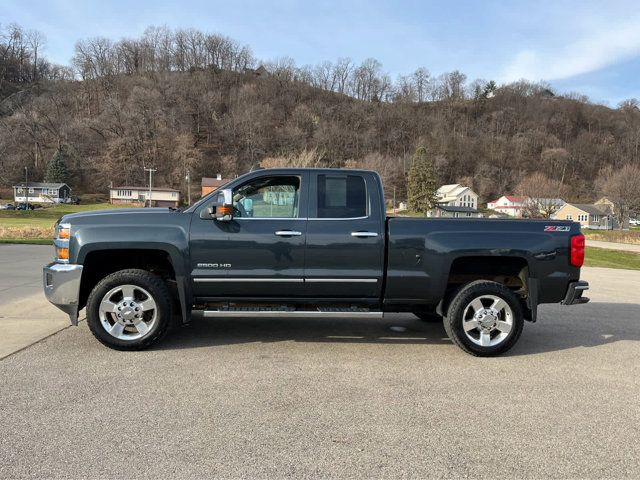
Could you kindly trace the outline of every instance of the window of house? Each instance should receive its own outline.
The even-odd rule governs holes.
[[[298,218],[300,178],[295,176],[276,176],[274,177],[260,177],[233,189],[234,216],[241,218]]]
[[[33,194],[34,192],[34,188],[31,188],[30,186],[29,190],[29,194]]]
[[[24,191],[22,187],[18,187],[20,188],[17,188],[17,193],[18,193],[22,194]]]
[[[350,218],[363,217],[367,215],[367,202],[365,181],[363,177],[358,175],[318,175],[317,186],[317,218]]]
[[[48,189],[48,195],[53,196],[57,196],[58,194],[58,190],[56,189]]]
[[[573,220],[572,214],[567,214],[566,217],[567,220]]]

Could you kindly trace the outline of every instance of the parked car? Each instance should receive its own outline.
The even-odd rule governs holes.
[[[35,208],[33,203],[20,203],[16,206],[16,210],[32,210]]]
[[[584,240],[579,224],[571,221],[537,220],[386,218],[381,178],[373,171],[328,169],[273,169],[253,171],[230,182],[225,189],[213,192],[184,211],[158,208],[83,212],[63,216],[56,226],[56,261],[44,267],[44,289],[48,300],[70,315],[71,324],[77,324],[79,310],[86,307],[87,322],[93,335],[103,344],[119,350],[143,349],[157,342],[169,329],[174,312],[180,312],[179,322],[186,323],[197,317],[226,317],[381,318],[386,312],[411,312],[427,321],[438,318],[455,344],[470,354],[485,356],[501,354],[513,346],[520,336],[525,320],[536,322],[539,303],[579,304],[589,300],[582,296],[589,284],[579,279],[584,257]]]
[[[1,205],[0,206],[0,210],[15,210],[16,208],[14,204],[8,203],[9,204]]]
[[[630,225],[633,226],[640,226],[640,219],[630,219],[629,222]]]

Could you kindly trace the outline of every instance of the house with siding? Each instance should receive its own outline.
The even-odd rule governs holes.
[[[554,214],[553,218],[559,220],[568,220],[580,223],[582,228],[595,229],[611,229],[615,228],[615,221],[613,215],[604,210],[600,207],[593,204],[576,204],[566,203]]]
[[[178,207],[180,203],[180,191],[169,188],[153,187],[150,196],[148,187],[143,187],[123,186],[121,187],[114,187],[110,188],[110,204],[126,204],[147,205],[150,197],[151,202],[151,206],[158,207]]]
[[[30,203],[63,203],[67,202],[71,195],[71,188],[65,183],[53,183],[29,182],[13,186],[14,194],[14,202],[20,203],[28,201]]]
[[[503,196],[487,204],[487,208],[512,217],[521,217],[523,208],[527,199],[523,197],[508,195],[503,195]]]
[[[478,202],[478,196],[471,188],[463,186],[459,184],[442,185],[436,192],[436,205],[429,214],[430,217],[448,217],[453,218],[480,217],[483,215],[477,210]]]
[[[438,205],[453,207],[468,207],[476,210],[478,206],[478,196],[471,188],[463,186],[459,184],[442,185],[436,192],[436,201]]]

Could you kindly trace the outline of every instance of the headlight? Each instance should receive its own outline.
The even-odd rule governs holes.
[[[69,250],[70,228],[70,224],[66,223],[61,223],[56,226],[56,237],[54,241],[56,252],[56,256],[55,260],[60,263],[69,263]]]

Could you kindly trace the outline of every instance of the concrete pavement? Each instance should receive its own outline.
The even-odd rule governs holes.
[[[624,251],[631,252],[640,253],[640,245],[614,242],[592,240],[588,238],[586,240],[586,245],[590,247],[604,248],[607,249]]]
[[[42,266],[52,260],[52,246],[0,244],[0,359],[1,359],[69,326],[68,316],[47,302],[42,291]]]
[[[53,260],[54,251],[53,246],[37,245],[5,244],[0,244],[0,305],[4,305],[20,299],[42,293],[41,267]]]
[[[527,324],[518,345],[505,357],[482,359],[468,356],[452,345],[440,324],[423,324],[410,315],[393,315],[379,321],[352,320],[228,319],[204,320],[178,330],[152,351],[118,352],[105,348],[92,338],[85,323],[65,330],[0,362],[0,478],[102,477],[121,478],[283,477],[400,478],[449,477],[504,478],[638,478],[640,474],[640,361],[639,272],[588,268],[583,276],[591,282],[593,303],[571,307],[542,306],[538,324]]]

